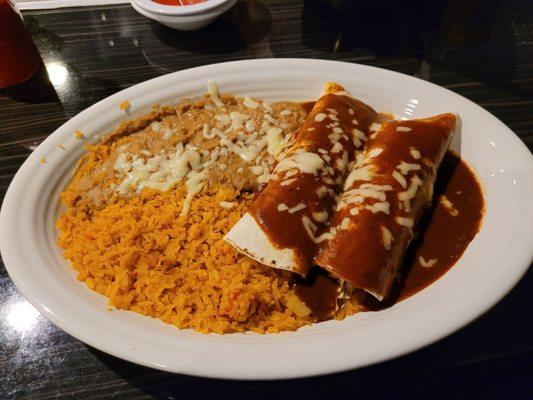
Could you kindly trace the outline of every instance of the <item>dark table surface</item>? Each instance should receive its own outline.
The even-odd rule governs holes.
[[[336,2],[342,5],[336,9],[324,1],[252,0],[242,1],[214,24],[198,32],[182,33],[169,30],[140,16],[129,5],[107,6],[24,12],[25,19],[46,67],[25,84],[0,91],[0,194],[2,198],[17,169],[36,146],[63,123],[88,106],[122,89],[162,74],[216,62],[264,57],[296,57],[334,59],[371,65],[420,77],[450,89],[474,101],[502,120],[532,149],[533,143],[533,1],[404,1]],[[269,382],[242,382],[204,379],[166,373],[141,367],[105,354],[82,343],[60,330],[35,311],[16,290],[2,263],[0,269],[0,398],[133,398],[156,397],[176,399],[187,398],[353,398],[365,396],[372,398],[475,398],[480,397],[533,398],[533,272],[529,272],[504,300],[470,325],[448,338],[412,354],[374,366],[319,378]],[[13,322],[17,312],[25,312],[26,320]]]

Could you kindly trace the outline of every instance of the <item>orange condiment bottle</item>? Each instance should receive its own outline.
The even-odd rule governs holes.
[[[31,37],[25,27],[22,18],[15,5],[11,0],[0,0],[0,88],[4,88],[10,86],[23,82],[32,76],[38,69],[41,63],[40,57],[38,52],[32,41]]]

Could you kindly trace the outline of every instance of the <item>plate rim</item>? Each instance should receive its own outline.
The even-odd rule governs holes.
[[[466,315],[450,329],[425,340],[412,343],[395,352],[379,356],[361,364],[339,363],[339,367],[288,373],[263,373],[256,371],[246,374],[239,374],[234,371],[206,371],[200,368],[177,369],[171,366],[143,359],[133,355],[111,349],[83,333],[58,316],[29,291],[23,277],[18,274],[11,248],[7,240],[3,240],[8,234],[8,211],[13,209],[14,193],[24,173],[31,171],[38,150],[50,143],[69,125],[101,108],[105,103],[113,102],[117,104],[133,90],[151,86],[169,79],[179,79],[183,75],[200,73],[211,69],[226,68],[230,70],[235,66],[259,64],[264,68],[268,64],[277,65],[284,64],[288,66],[294,63],[306,64],[310,67],[317,64],[328,65],[343,65],[347,68],[369,70],[387,75],[392,78],[413,80],[433,90],[446,91],[467,102],[478,111],[480,111],[498,125],[498,130],[505,131],[510,140],[513,139],[512,146],[521,149],[523,155],[529,153],[529,167],[533,167],[533,157],[523,142],[502,122],[489,112],[470,100],[450,90],[429,82],[398,72],[365,65],[346,62],[311,59],[290,58],[288,59],[261,59],[234,61],[214,64],[183,70],[160,76],[139,83],[105,98],[92,105],[67,121],[46,138],[24,162],[15,175],[6,192],[0,212],[0,248],[8,274],[16,286],[28,301],[32,304],[47,318],[64,331],[81,341],[104,352],[129,361],[149,367],[167,371],[206,377],[237,379],[281,379],[307,377],[343,371],[373,364],[405,354],[424,347],[441,339],[462,328],[483,314],[503,298],[518,282],[527,271],[533,255],[530,249],[529,262],[527,262],[528,255],[524,253],[523,260],[514,272],[506,287]],[[533,221],[529,220],[529,226],[531,228]]]

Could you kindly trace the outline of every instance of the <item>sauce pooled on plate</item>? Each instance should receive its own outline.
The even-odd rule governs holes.
[[[469,166],[457,155],[449,151],[445,156],[441,165],[434,188],[433,205],[424,214],[416,227],[417,235],[407,251],[395,283],[388,298],[381,302],[361,291],[360,302],[365,310],[374,310],[390,306],[415,294],[429,286],[446,273],[461,257],[468,246],[480,229],[485,207],[481,186]],[[331,313],[336,305],[337,295],[333,279],[319,274],[311,274],[308,280],[295,279],[296,292],[300,298],[311,311],[313,316],[318,320]]]

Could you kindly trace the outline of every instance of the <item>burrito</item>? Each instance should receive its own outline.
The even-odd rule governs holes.
[[[431,201],[437,170],[448,148],[456,127],[456,117],[452,114],[443,114],[430,118],[406,121],[390,121],[385,123],[356,159],[356,163],[344,182],[344,191],[336,206],[328,231],[329,237],[318,245],[314,262],[332,274],[349,282],[352,287],[366,291],[379,300],[383,300],[389,292],[407,249],[413,237],[413,230],[418,220]]]
[[[248,211],[228,233],[224,239],[238,250],[266,265],[306,276],[312,265],[317,244],[329,237],[329,233],[319,234],[326,229],[336,205],[336,201],[341,194],[348,169],[353,165],[356,151],[361,150],[370,132],[370,127],[378,121],[380,117],[372,108],[350,96],[342,86],[329,82],[324,88],[324,93],[315,104],[299,131],[293,144],[287,149],[270,176],[268,184],[252,203]]]

